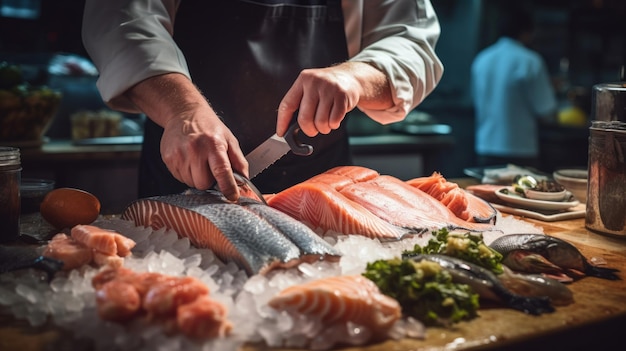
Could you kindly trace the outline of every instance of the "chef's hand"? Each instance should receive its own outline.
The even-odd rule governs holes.
[[[333,130],[338,129],[346,114],[357,106],[383,110],[393,106],[389,82],[383,72],[366,63],[360,62],[346,62],[326,68],[306,69],[301,72],[282,100],[278,108],[276,132],[279,136],[284,136],[290,124],[293,114],[298,110],[298,123],[302,131],[311,138],[319,133],[328,134]],[[378,121],[384,123],[388,121]]]
[[[232,133],[221,121],[207,104],[185,112],[169,120],[164,127],[164,131],[160,147],[162,158],[167,167],[175,178],[192,187],[202,190],[209,189],[216,181],[220,191],[230,200],[234,201],[239,198],[239,189],[233,175],[233,169],[243,175],[248,176],[248,164],[239,146],[238,141]]]
[[[209,189],[215,182],[222,193],[230,200],[237,200],[239,196],[239,189],[233,174],[233,170],[248,177],[248,164],[236,138],[220,119],[203,96],[190,80],[182,74],[172,73],[149,78],[139,83],[124,94],[151,119],[164,128],[160,149],[164,163],[175,178],[191,187],[201,190]]]

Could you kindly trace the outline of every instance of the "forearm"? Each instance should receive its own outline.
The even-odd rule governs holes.
[[[361,62],[345,62],[339,66],[351,73],[359,83],[362,90],[356,107],[375,110],[385,110],[392,107],[394,103],[392,98],[391,87],[387,76],[380,70],[367,63]]]
[[[176,73],[169,73],[148,78],[137,84],[125,92],[124,96],[131,101],[157,124],[164,127],[171,118],[184,115],[186,111],[192,111],[203,105],[208,105],[208,103],[197,88],[186,76]]]

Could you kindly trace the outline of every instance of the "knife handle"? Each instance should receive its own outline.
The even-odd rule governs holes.
[[[301,130],[297,122],[291,124],[286,133],[284,137],[286,141],[290,147],[292,152],[297,155],[302,156],[310,156],[313,152],[313,146],[303,143],[298,140],[298,135],[300,134]]]

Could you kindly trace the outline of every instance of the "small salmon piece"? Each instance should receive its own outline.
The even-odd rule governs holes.
[[[113,255],[117,255],[117,244],[113,232],[91,225],[77,225],[71,228],[71,237],[91,248],[106,254]]]
[[[98,267],[109,266],[116,268],[122,267],[124,262],[123,258],[117,255],[111,255],[100,252],[96,250],[93,250],[93,261]]]
[[[360,275],[349,275],[347,276],[336,276],[314,280],[306,283],[289,287],[281,291],[269,301],[269,306],[280,311],[285,311],[291,314],[300,314],[319,321],[327,328],[350,322],[369,328],[376,338],[383,337],[401,316],[401,307],[396,300],[381,293],[377,285],[370,280]]]
[[[196,339],[222,337],[226,336],[231,332],[233,325],[226,319],[227,311],[225,306],[207,295],[199,296],[195,301],[178,307],[176,320],[179,330],[188,337]]]
[[[472,193],[461,188],[456,183],[447,181],[439,172],[433,172],[432,176],[415,178],[406,181],[406,183],[430,195],[448,207],[457,217],[466,221],[480,223],[495,223],[497,212],[488,202]]]
[[[126,257],[130,255],[131,253],[132,248],[136,247],[136,242],[133,240],[125,236],[118,233],[113,233],[116,244],[117,250],[117,255],[121,257]]]
[[[75,240],[63,233],[59,233],[54,236],[45,248],[42,255],[46,257],[54,258],[63,262],[63,270],[67,271],[75,269],[91,262],[93,257],[92,250],[83,244]]]
[[[122,281],[116,280],[112,280],[102,285],[96,291],[96,301],[98,314],[102,319],[117,322],[124,322],[129,320],[135,316],[140,311],[141,305],[141,298],[138,292],[132,285]]]
[[[148,313],[159,316],[166,315],[170,315],[175,313],[179,306],[189,303],[195,300],[200,296],[208,294],[209,290],[207,286],[197,279],[192,277],[169,277],[169,279],[156,281],[149,289],[145,295],[143,307]]]

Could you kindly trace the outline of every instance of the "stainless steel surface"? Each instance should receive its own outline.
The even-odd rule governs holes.
[[[626,82],[621,83],[607,83],[594,85],[592,93],[592,119],[596,121],[617,121],[626,122]]]
[[[594,86],[593,111],[593,120],[590,128],[589,147],[587,203],[585,225],[589,230],[602,233],[626,237],[626,85],[619,83],[614,84],[601,84]]]

